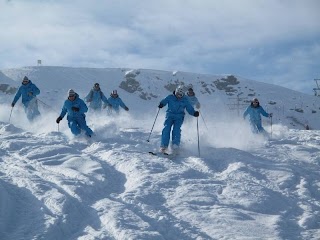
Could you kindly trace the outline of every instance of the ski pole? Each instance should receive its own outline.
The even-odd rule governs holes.
[[[209,131],[203,116],[201,112],[199,111],[200,114],[204,123],[207,130],[208,131]]]
[[[57,112],[57,111],[47,104],[38,98],[37,97],[37,101],[38,101],[44,105],[45,106],[51,109],[56,112]]]
[[[11,116],[13,111],[13,107],[12,107],[9,118],[9,124],[11,120]]]
[[[272,137],[272,115],[271,117],[271,139]]]
[[[152,127],[148,138],[147,141],[148,143],[150,139],[150,137],[152,132],[157,118],[160,110],[160,108],[159,108],[157,113]]]
[[[198,154],[200,158],[200,147],[199,134],[199,123],[198,125],[199,122],[197,117],[197,131],[198,145]]]

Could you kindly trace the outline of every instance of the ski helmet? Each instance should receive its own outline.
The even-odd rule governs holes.
[[[181,98],[185,95],[184,94],[183,90],[181,86],[178,86],[175,91],[175,95],[180,98]]]
[[[72,97],[76,95],[75,91],[73,89],[69,89],[68,92],[68,97]]]
[[[28,84],[29,80],[27,76],[26,75],[23,79],[22,83],[26,84],[27,82]]]

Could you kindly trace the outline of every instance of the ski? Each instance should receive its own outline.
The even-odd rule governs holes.
[[[149,154],[156,156],[161,155],[169,156],[172,154],[167,153],[163,152],[165,153],[158,153],[150,151],[149,150]]]

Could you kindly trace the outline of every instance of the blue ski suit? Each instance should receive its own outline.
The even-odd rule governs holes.
[[[261,115],[267,117],[271,116],[259,105],[258,104],[255,108],[251,102],[251,105],[247,107],[247,108],[243,114],[243,118],[245,119],[248,114],[249,116],[249,121],[253,132],[256,133],[263,132],[265,131],[263,127],[262,126],[261,119]]]
[[[28,120],[31,121],[41,114],[40,113],[38,109],[38,105],[36,96],[40,94],[40,91],[36,85],[34,84],[29,80],[27,84],[22,84],[19,88],[13,100],[12,105],[13,107],[19,99],[21,96],[22,98],[22,102],[24,106],[24,109],[26,113]]]
[[[117,96],[118,97],[112,97],[112,96],[107,99],[110,105],[111,109],[112,109],[117,113],[119,113],[120,107],[121,107],[127,111],[128,111],[128,108],[124,103],[121,98]]]
[[[76,94],[76,98],[72,101],[68,99],[66,100],[65,101],[60,114],[60,118],[63,119],[63,117],[67,114],[68,125],[74,135],[79,135],[81,132],[81,130],[84,130],[86,135],[90,137],[92,136],[93,132],[87,125],[86,122],[85,118],[85,114],[88,110],[88,108],[84,101],[80,99],[78,94]],[[77,110],[76,112],[74,109],[75,107]]]
[[[101,88],[97,89],[93,88],[94,89],[91,89],[87,96],[85,98],[86,102],[90,103],[89,104],[89,108],[95,111],[101,111],[102,103],[103,102],[106,104],[104,105],[109,105],[109,103],[107,99],[103,93],[100,89]]]
[[[194,108],[190,103],[186,96],[184,96],[181,98],[177,98],[174,93],[169,95],[164,99],[160,102],[159,107],[168,105],[166,113],[166,118],[164,123],[164,127],[162,131],[161,144],[161,148],[167,148],[169,144],[171,128],[173,127],[172,132],[172,144],[179,146],[181,139],[181,127],[183,123],[185,114],[185,108],[189,114],[194,116],[195,112]]]

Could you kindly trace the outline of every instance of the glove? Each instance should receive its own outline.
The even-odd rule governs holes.
[[[126,109],[124,110],[129,111],[129,108],[127,107],[124,108]]]
[[[12,109],[15,105],[15,103],[11,103],[11,104]]]
[[[62,119],[60,115],[56,120],[56,123],[59,124],[59,123]]]
[[[32,96],[34,94],[32,92],[28,92],[28,96]]]
[[[161,102],[158,107],[159,108],[163,108],[164,106]]]
[[[270,113],[269,115],[270,119],[273,115],[273,113]]]
[[[196,106],[197,109],[200,109],[200,103],[197,103]]]
[[[72,110],[75,112],[79,112],[79,108],[77,107],[72,107]]]
[[[197,117],[199,116],[199,111],[195,111],[194,116]]]

